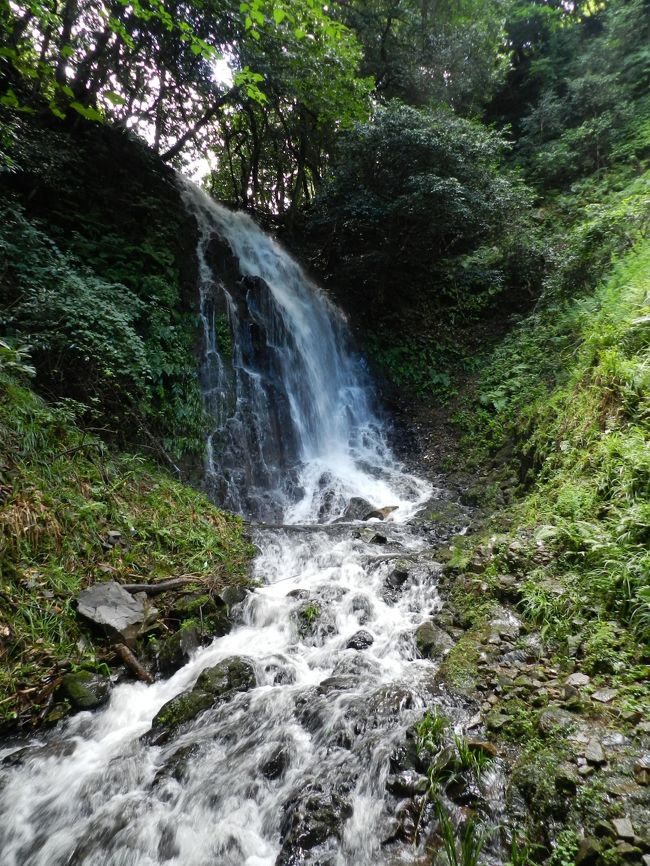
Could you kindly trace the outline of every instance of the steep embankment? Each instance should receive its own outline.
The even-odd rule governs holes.
[[[212,639],[213,618],[226,612],[217,595],[226,585],[246,582],[251,549],[244,537],[242,522],[214,507],[202,494],[183,484],[141,456],[114,453],[98,437],[76,425],[79,408],[69,400],[47,404],[28,387],[15,354],[0,344],[0,585],[2,608],[0,619],[0,729],[58,720],[73,705],[77,710],[93,697],[74,691],[75,683],[63,678],[73,670],[108,675],[108,665],[121,664],[113,646],[118,637],[108,638],[78,616],[74,603],[79,592],[94,582],[115,581],[122,584],[154,584],[174,578],[185,579],[177,591],[154,596],[156,610],[142,626],[135,652],[168,669],[174,667],[173,654],[179,666],[193,646]],[[174,631],[191,638],[180,650]],[[101,683],[94,682],[95,693],[102,695]]]

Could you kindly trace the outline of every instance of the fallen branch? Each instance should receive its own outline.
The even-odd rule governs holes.
[[[115,645],[115,650],[127,668],[140,680],[149,684],[153,683],[153,677],[149,673],[142,665],[130,649],[125,644],[119,643]]]
[[[123,588],[128,592],[133,593],[143,592],[149,595],[156,595],[171,590],[179,588],[188,584],[197,583],[198,579],[180,577],[154,584],[122,584]]]

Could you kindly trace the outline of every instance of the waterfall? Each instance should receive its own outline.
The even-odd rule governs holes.
[[[230,613],[237,623],[230,633],[197,652],[173,677],[150,684],[122,682],[114,687],[106,708],[74,715],[18,752],[15,744],[0,748],[0,845],[3,866],[375,866],[413,862],[424,854],[422,835],[409,842],[408,782],[393,780],[406,732],[432,702],[445,702],[436,679],[436,663],[419,657],[413,633],[438,607],[432,537],[415,515],[433,490],[403,470],[391,454],[366,368],[352,345],[344,318],[294,261],[244,214],[228,212],[184,180],[181,195],[199,227],[198,264],[203,343],[200,376],[211,429],[206,452],[206,487],[216,501],[267,523],[252,529],[259,552],[253,569],[257,587]],[[235,656],[254,673],[253,686],[209,707],[162,742],[147,737],[154,718],[165,704],[194,685],[201,672]],[[340,520],[353,496],[394,509],[385,521]],[[444,710],[457,725],[465,710],[449,705]]]
[[[228,211],[187,180],[180,181],[185,205],[197,220],[200,311],[203,329],[201,379],[206,410],[212,426],[206,450],[206,484],[215,499],[234,511],[269,521],[328,521],[341,515],[352,495],[362,496],[378,506],[400,504],[402,498],[417,500],[420,494],[417,483],[395,503],[395,483],[403,478],[387,446],[383,424],[377,413],[371,383],[363,361],[353,347],[344,317],[279,244],[261,230],[246,213]]]

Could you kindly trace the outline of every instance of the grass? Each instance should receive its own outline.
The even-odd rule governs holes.
[[[467,771],[478,781],[490,766],[492,763],[492,758],[484,752],[476,749],[471,746],[465,738],[455,735],[454,741],[458,758],[458,766],[460,771]]]
[[[0,369],[0,725],[38,717],[43,713],[62,670],[72,665],[100,665],[105,649],[77,618],[72,601],[82,588],[96,581],[149,582],[183,576],[196,579],[197,585],[213,588],[244,580],[251,549],[245,540],[241,521],[216,509],[200,492],[183,485],[141,456],[112,453],[94,433],[82,430],[75,421],[80,408],[71,400],[48,405],[31,391],[24,375],[6,365]],[[109,544],[109,532],[120,532],[118,544]]]
[[[415,743],[418,754],[425,752],[429,752],[435,754],[441,746],[444,732],[448,725],[447,719],[434,708],[433,711],[427,711],[421,721],[415,725]]]
[[[481,853],[490,834],[472,817],[465,822],[462,832],[459,837],[454,827],[440,800],[436,800],[436,811],[439,823],[439,833],[442,839],[443,847],[449,866],[477,866]]]

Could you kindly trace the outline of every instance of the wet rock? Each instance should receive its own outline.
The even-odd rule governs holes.
[[[117,637],[132,647],[146,620],[151,619],[151,614],[148,615],[145,606],[146,598],[136,598],[113,580],[105,583],[95,584],[82,592],[77,598],[78,613],[91,622],[99,626],[113,638]]]
[[[422,658],[440,659],[449,652],[454,645],[454,642],[450,636],[432,622],[428,621],[420,625],[415,632],[415,640],[417,651]]]
[[[82,670],[66,674],[63,678],[59,690],[61,697],[68,700],[74,709],[81,711],[94,709],[102,705],[108,700],[110,688],[110,682],[108,678],[97,673]]]
[[[77,742],[74,740],[53,740],[45,745],[36,747],[28,746],[19,749],[4,757],[0,763],[3,766],[23,766],[32,757],[40,759],[47,758],[60,758],[72,755],[77,747]]]
[[[224,660],[215,666],[203,671],[192,689],[184,692],[166,703],[154,717],[151,731],[146,736],[147,742],[158,744],[166,741],[172,733],[182,725],[194,719],[203,711],[232,699],[236,693],[247,691],[255,686],[255,673],[251,663],[239,657],[233,657]]]
[[[388,791],[396,796],[407,796],[411,797],[420,794],[424,794],[427,790],[429,786],[429,781],[427,777],[413,770],[406,770],[398,774],[389,776],[386,783],[386,787]]]
[[[365,596],[354,596],[351,600],[350,604],[352,613],[356,615],[359,624],[363,625],[371,615],[373,610],[372,604],[369,598]]]
[[[635,838],[635,832],[632,823],[628,817],[616,818],[611,821],[618,838],[629,841],[633,841]]]
[[[352,497],[349,502],[341,518],[339,518],[343,521],[366,520],[368,515],[376,510],[374,506],[367,500],[361,497]]]
[[[365,649],[373,644],[374,638],[372,634],[364,630],[360,630],[353,635],[348,641],[346,645],[347,649],[361,650]]]
[[[588,763],[595,765],[600,765],[606,763],[606,758],[605,753],[600,742],[595,739],[590,739],[585,749],[585,757]]]
[[[593,866],[599,862],[601,857],[601,846],[597,839],[590,837],[586,837],[581,840],[575,860],[576,866]]]
[[[398,590],[402,587],[409,577],[410,563],[404,560],[398,560],[389,574],[386,578],[385,583],[386,587],[391,590]]]
[[[617,692],[613,689],[608,689],[606,688],[598,690],[591,695],[592,699],[598,702],[603,703],[608,703],[612,701],[616,696]]]
[[[352,815],[352,809],[345,796],[337,791],[324,792],[319,786],[310,785],[305,794],[298,799],[293,799],[285,806],[284,817],[281,826],[281,849],[276,861],[276,866],[294,866],[305,862],[303,852],[308,851],[332,838],[340,840],[344,821]]]
[[[366,514],[364,520],[376,519],[383,520],[387,518],[391,513],[397,510],[397,506],[387,506],[379,509],[375,509]]]
[[[225,605],[229,614],[234,607],[244,602],[250,594],[250,590],[241,585],[229,585],[219,592],[218,596]]]
[[[359,538],[366,543],[378,544],[382,545],[388,542],[387,536],[375,531],[372,527],[363,527],[355,533],[356,537]]]
[[[186,664],[190,657],[204,642],[200,631],[193,621],[182,625],[178,631],[156,642],[154,648],[156,669],[164,676],[170,676]]]
[[[284,773],[289,764],[289,754],[284,746],[278,745],[273,750],[271,754],[261,765],[260,770],[263,776],[270,780],[274,780],[280,778]]]
[[[644,786],[650,785],[650,753],[637,759],[634,764],[634,774],[635,780],[639,785]]]

